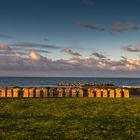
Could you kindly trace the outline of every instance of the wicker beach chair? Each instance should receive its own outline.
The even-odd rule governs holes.
[[[101,97],[101,89],[96,88],[98,89],[94,90],[96,91],[96,97],[99,98]]]
[[[1,90],[0,94],[0,97],[6,97],[6,89],[5,88],[1,88],[0,92]]]
[[[77,89],[76,88],[72,88],[72,93],[71,97],[77,97]]]
[[[66,88],[65,91],[65,97],[70,97],[71,91],[71,89],[70,88]]]
[[[84,97],[84,90],[81,88],[77,90],[78,92],[78,97]]]
[[[63,88],[57,88],[57,97],[63,97],[63,92],[64,92]]]
[[[123,97],[125,98],[129,98],[130,96],[129,89],[123,89]]]
[[[23,97],[29,97],[29,89],[27,88],[23,88]]]
[[[116,94],[116,98],[121,98],[122,96],[122,92],[121,88],[117,88],[116,90],[115,88]]]
[[[88,94],[88,97],[95,97],[94,90],[93,88],[88,88],[88,92],[87,90]]]
[[[106,97],[104,98],[108,97],[108,90],[107,89],[103,89],[102,92],[102,97]]]
[[[7,97],[12,97],[13,93],[13,89],[11,88],[7,88]]]
[[[29,88],[29,97],[35,97],[35,89],[33,88]]]
[[[42,97],[48,97],[48,90],[45,86],[43,89],[42,87]]]
[[[110,98],[114,98],[115,96],[115,90],[114,89],[110,89],[109,92],[109,96]]]
[[[19,91],[18,93],[19,89],[17,88],[13,88],[13,97],[19,97]]]
[[[54,88],[50,88],[49,91],[49,97],[54,97]]]
[[[41,97],[41,88],[36,88],[35,91],[35,97]]]

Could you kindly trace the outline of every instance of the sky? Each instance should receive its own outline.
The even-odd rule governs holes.
[[[140,10],[140,0],[0,0],[0,76],[22,76],[56,77],[110,77],[140,77],[140,20],[139,16]]]

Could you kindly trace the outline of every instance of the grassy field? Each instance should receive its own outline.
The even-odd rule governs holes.
[[[63,99],[55,98],[47,98],[31,99],[33,98],[27,99],[8,99],[0,99],[0,139],[10,140],[19,139],[24,140],[24,139],[28,140],[33,139],[37,140],[41,139],[64,140],[62,139],[77,140],[81,139],[98,140],[102,139],[109,140],[113,139],[118,140],[124,139],[129,140],[140,140],[140,98],[120,99],[107,99],[85,98],[61,98]]]

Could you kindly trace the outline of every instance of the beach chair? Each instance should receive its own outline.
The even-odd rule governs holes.
[[[108,90],[107,89],[103,89],[102,92],[102,97],[104,97],[104,98],[108,97]]]
[[[54,97],[54,88],[50,88],[49,91],[49,97]]]
[[[7,88],[7,97],[12,97],[12,96],[13,92],[12,94],[13,90],[12,88]]]
[[[115,96],[115,90],[114,89],[110,89],[109,92],[109,96],[110,98],[114,98]]]
[[[35,91],[35,97],[41,97],[41,88],[36,88]]]
[[[121,88],[118,88],[114,91],[116,91],[116,98],[121,98],[122,96],[122,92]]]
[[[1,88],[1,93],[0,97],[6,97],[6,89],[5,88]]]
[[[57,88],[57,97],[63,97],[63,88]]]
[[[29,89],[27,88],[23,88],[23,97],[29,97]]]
[[[123,97],[125,98],[129,98],[130,97],[129,90],[130,89],[123,89]]]
[[[42,87],[42,97],[48,97],[48,90],[45,86],[43,89]]]
[[[78,97],[83,97],[84,95],[84,90],[81,88],[77,90],[78,92]]]
[[[20,90],[17,88],[13,88],[13,97],[18,97],[19,95],[18,91]]]
[[[70,90],[70,88],[66,88],[65,91],[65,97],[70,97],[71,88]]]
[[[88,88],[88,97],[95,97],[94,90],[93,88]]]
[[[77,89],[76,88],[72,88],[72,93],[71,97],[77,97]]]
[[[35,93],[35,89],[33,88],[29,88],[29,97],[36,97],[34,95]]]
[[[99,98],[101,97],[101,90],[97,88],[96,91],[96,97]]]

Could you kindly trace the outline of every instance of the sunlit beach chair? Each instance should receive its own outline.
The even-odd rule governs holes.
[[[29,97],[29,89],[27,88],[23,88],[23,97]]]
[[[81,88],[77,90],[78,92],[78,97],[83,97],[84,95],[84,90]]]
[[[108,90],[107,89],[103,89],[102,92],[102,97],[108,97]]]
[[[45,86],[43,89],[42,87],[42,96],[44,97],[48,97],[48,90]]]
[[[129,90],[130,89],[123,89],[123,97],[125,98],[129,98],[130,97]]]
[[[94,90],[93,88],[88,88],[88,92],[87,90],[88,94],[88,97],[95,97]]]
[[[49,91],[49,97],[54,97],[54,88],[50,88]]]
[[[57,88],[57,97],[63,97],[63,91],[64,93],[63,89],[64,88]]]
[[[71,89],[70,88],[66,88],[65,91],[65,97],[70,97]]]
[[[33,88],[29,88],[29,97],[34,97],[35,91],[35,89]]]
[[[1,88],[1,92],[0,97],[6,97],[6,89],[5,88]]]
[[[71,97],[77,97],[77,89],[76,88],[72,88],[72,93]]]
[[[115,96],[115,90],[114,89],[110,89],[109,92],[109,97],[114,98]]]
[[[96,97],[99,98],[101,97],[101,90],[97,88],[95,91],[96,91]]]
[[[114,91],[116,91],[116,98],[121,98],[122,96],[122,92],[121,88],[118,88]]]
[[[13,88],[13,97],[19,97],[19,91],[18,93],[19,89],[17,88]]]
[[[35,91],[35,97],[41,97],[41,88],[36,88]]]
[[[12,96],[13,92],[12,94],[13,90],[12,88],[7,88],[7,97],[12,97]]]

